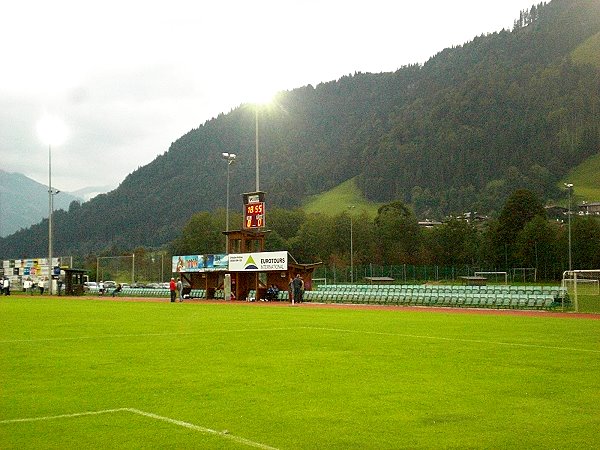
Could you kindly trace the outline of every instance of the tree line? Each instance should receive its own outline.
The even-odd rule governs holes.
[[[355,265],[431,265],[453,267],[466,265],[484,270],[509,271],[513,268],[537,268],[539,277],[548,280],[557,280],[568,267],[568,230],[567,221],[548,220],[543,204],[534,192],[526,190],[516,190],[508,198],[497,217],[481,223],[458,218],[452,218],[433,228],[420,227],[413,210],[400,200],[380,206],[375,219],[365,214],[353,215],[348,212],[332,216],[321,214],[307,214],[298,209],[275,209],[267,213],[267,226],[266,251],[288,250],[297,261],[305,263],[320,262],[329,267],[346,268],[350,265],[350,248],[353,248],[352,260]],[[188,254],[222,253],[224,246],[223,226],[224,222],[224,210],[214,214],[202,212],[193,215],[180,234],[170,245],[170,252],[177,255]],[[571,223],[573,269],[591,269],[600,267],[600,222],[599,218],[573,215]],[[241,224],[242,216],[234,213],[232,222]]]

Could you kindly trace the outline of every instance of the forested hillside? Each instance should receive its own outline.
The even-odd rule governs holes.
[[[260,151],[260,188],[267,193],[267,205],[287,208],[299,206],[308,196],[326,191],[355,176],[366,198],[378,202],[402,201],[413,205],[417,215],[433,218],[470,210],[488,214],[499,210],[509,194],[520,187],[532,190],[545,200],[560,196],[555,183],[574,166],[600,151],[600,68],[584,58],[600,29],[600,3],[596,0],[554,0],[522,12],[511,30],[480,36],[459,47],[446,49],[422,65],[406,66],[393,73],[370,74],[358,73],[333,81],[280,93],[271,105],[258,108]],[[235,152],[239,159],[231,168],[231,209],[241,210],[241,193],[255,190],[255,106],[244,105],[207,122],[176,140],[164,154],[129,175],[115,191],[83,204],[73,203],[68,212],[56,214],[55,252],[62,254],[86,254],[110,247],[160,246],[173,239],[193,213],[225,207],[226,163],[221,158],[221,152]],[[0,258],[42,255],[47,247],[47,223],[42,223],[0,241]],[[572,55],[584,42],[587,47],[575,60]]]
[[[13,233],[21,228],[26,227],[39,222],[43,217],[47,217],[49,209],[48,200],[48,186],[39,183],[21,174],[7,172],[0,169],[0,236],[6,236]],[[81,200],[79,196],[64,192],[54,196],[54,210],[67,209],[71,202]]]

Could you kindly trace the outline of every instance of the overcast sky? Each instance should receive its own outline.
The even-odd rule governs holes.
[[[0,168],[9,172],[19,172],[44,184],[48,184],[48,146],[39,135],[39,121],[46,116],[62,119],[68,132],[63,142],[52,145],[52,185],[68,192],[90,186],[118,185],[128,174],[166,151],[175,139],[206,121],[265,94],[333,80],[357,71],[375,73],[393,71],[406,64],[423,63],[444,48],[462,44],[480,34],[512,28],[513,21],[537,0],[368,0],[176,0],[164,1],[102,0],[23,0],[4,2],[0,12]]]

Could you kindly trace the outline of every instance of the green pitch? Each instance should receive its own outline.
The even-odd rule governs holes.
[[[239,304],[141,303],[19,297],[0,297],[0,449],[44,448],[277,448],[281,449],[490,448],[600,448],[600,388],[600,320],[546,317],[474,315],[404,310],[361,310]]]

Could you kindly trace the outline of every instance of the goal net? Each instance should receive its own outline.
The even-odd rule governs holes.
[[[572,300],[576,312],[580,310],[588,312],[600,312],[600,268],[593,270],[580,270],[564,271],[561,286],[568,291],[569,296]]]

